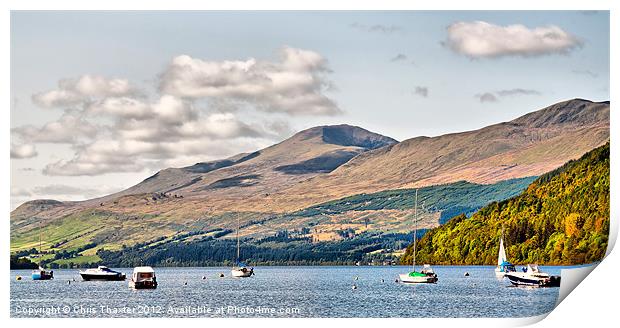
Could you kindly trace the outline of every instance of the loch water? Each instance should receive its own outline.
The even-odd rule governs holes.
[[[12,317],[280,317],[527,317],[543,314],[552,311],[558,297],[559,288],[534,288],[512,287],[508,279],[498,280],[491,266],[433,266],[440,279],[436,284],[407,285],[395,282],[399,274],[409,272],[410,266],[271,266],[254,268],[256,273],[252,278],[230,278],[230,268],[220,267],[192,268],[155,268],[159,287],[154,290],[131,290],[127,281],[113,282],[82,281],[76,269],[54,269],[54,279],[49,281],[32,281],[29,270],[10,270],[10,312]],[[550,274],[559,275],[562,267],[541,267]],[[117,269],[131,277],[131,268]],[[21,276],[23,280],[16,280],[16,276]],[[226,277],[219,277],[222,272]]]

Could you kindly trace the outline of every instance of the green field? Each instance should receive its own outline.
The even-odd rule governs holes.
[[[326,241],[340,242],[346,248],[356,244],[347,241],[356,239],[362,250],[374,251],[388,247],[380,239],[390,234],[399,235],[389,247],[404,247],[410,238],[411,216],[413,212],[415,189],[404,189],[357,195],[313,206],[297,212],[280,214],[250,213],[226,213],[203,217],[199,219],[147,214],[130,216],[109,211],[85,210],[71,214],[42,227],[41,234],[43,240],[42,251],[51,253],[42,258],[44,262],[56,266],[80,266],[98,262],[102,258],[96,254],[101,249],[120,252],[125,248],[140,245],[140,249],[159,250],[172,246],[195,245],[206,239],[225,240],[235,235],[228,232],[238,216],[242,223],[243,238],[256,241],[280,235],[297,236],[292,239],[281,240],[276,244],[262,242],[256,249],[256,255],[270,262],[268,248],[273,248],[274,258],[285,259],[279,250],[289,248],[302,252],[314,249],[321,252],[334,247],[341,256],[325,255],[325,262],[332,258],[336,261],[358,259],[361,251],[356,248],[348,249],[356,256],[350,257],[344,248],[329,244],[316,248],[311,245],[303,245],[312,239],[311,233],[318,228],[334,237]],[[418,192],[419,209],[428,224],[438,225],[446,218],[460,213],[469,214],[491,202],[505,199],[519,194],[535,177],[503,181],[489,186],[464,182],[421,188]],[[11,233],[11,253],[27,253],[38,247],[39,231],[37,224],[31,224],[30,228]],[[210,259],[196,255],[201,263],[209,263]],[[309,261],[321,261],[311,256],[305,259]]]

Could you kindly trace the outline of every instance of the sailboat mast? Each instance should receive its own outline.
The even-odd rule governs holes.
[[[41,267],[42,247],[42,242],[41,225],[41,219],[39,219],[39,254],[39,267]]]
[[[413,260],[413,270],[415,273],[416,257],[416,252],[417,244],[416,246],[417,234],[417,208],[418,194],[418,190],[416,189],[415,197],[414,210],[414,241]]]
[[[499,267],[502,263],[506,261],[506,256],[504,242],[503,240],[504,236],[504,227],[502,226],[500,241],[500,245],[498,255],[498,265]]]
[[[240,244],[239,239],[240,221],[239,216],[237,216],[237,222],[238,224],[237,229],[237,234],[236,232],[237,238],[237,258],[236,262],[238,263],[240,259]]]

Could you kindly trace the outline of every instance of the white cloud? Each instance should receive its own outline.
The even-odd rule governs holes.
[[[151,114],[148,105],[142,101],[134,98],[126,97],[114,97],[110,98],[105,98],[89,105],[87,111],[91,114],[97,115],[97,114],[114,116],[129,119],[139,119],[148,117]]]
[[[520,96],[524,96],[541,95],[541,92],[533,89],[513,88],[515,89],[509,89],[487,92],[475,95],[475,98],[478,98],[481,103],[490,102],[498,102],[501,98],[505,97]]]
[[[495,92],[500,96],[503,97],[508,96],[512,96],[533,95],[538,95],[542,94],[539,91],[531,89],[513,88],[515,89],[500,90]]]
[[[350,27],[366,32],[376,33],[389,34],[400,32],[402,32],[402,27],[394,25],[385,25],[379,24],[369,25],[358,23],[354,23],[350,24]]]
[[[94,98],[102,97],[119,96],[134,94],[137,90],[131,85],[128,80],[116,78],[109,79],[102,76],[92,75],[87,74],[75,79],[64,79],[58,82],[58,89],[45,92],[38,93],[32,96],[33,102],[42,107],[59,107],[74,106],[82,103]]]
[[[389,60],[392,62],[406,61],[409,58],[406,55],[401,53],[402,54],[398,54],[394,57]]]
[[[38,154],[34,145],[32,144],[19,144],[11,143],[10,154],[10,158],[16,159],[20,159],[31,158],[37,156]]]
[[[79,187],[61,184],[53,184],[51,185],[39,186],[33,188],[31,193],[37,195],[45,195],[54,196],[59,195],[74,196],[72,195],[81,196],[84,198],[103,195],[109,193],[116,192],[121,188],[98,187],[100,188],[90,187]]]
[[[34,103],[42,107],[58,107],[71,106],[79,104],[84,101],[84,97],[78,93],[74,91],[68,90],[53,90],[45,92],[39,93],[32,96],[32,99]]]
[[[11,134],[24,141],[31,143],[63,143],[72,144],[84,139],[94,138],[99,131],[100,127],[96,126],[85,119],[79,112],[73,111],[66,111],[58,120],[47,123],[40,127],[29,125],[22,126],[11,129]]]
[[[24,202],[35,199],[84,200],[102,196],[120,191],[124,188],[118,187],[112,187],[104,185],[90,186],[76,186],[61,184],[51,184],[29,188],[11,187],[11,205],[13,209]]]
[[[493,102],[497,102],[498,100],[498,99],[494,94],[487,92],[488,93],[484,93],[475,95],[476,98],[482,103]]]
[[[162,92],[180,97],[193,99],[208,98],[219,100],[226,100],[228,104],[239,102],[265,112],[281,112],[292,115],[334,115],[342,112],[337,105],[323,93],[332,85],[325,75],[330,72],[325,59],[316,52],[288,47],[280,49],[280,57],[278,62],[260,61],[252,58],[245,61],[207,61],[183,55],[174,58],[162,76],[160,87]]]
[[[57,143],[69,144],[73,155],[49,163],[43,167],[43,174],[54,176],[93,176],[116,172],[138,172],[162,169],[171,163],[189,165],[196,162],[219,159],[243,152],[252,152],[290,136],[293,132],[287,121],[281,119],[282,115],[270,115],[266,118],[250,115],[244,121],[236,115],[240,110],[249,111],[256,110],[291,115],[334,115],[342,112],[335,103],[325,95],[326,90],[334,87],[326,77],[330,72],[325,58],[313,51],[283,47],[278,61],[249,59],[245,61],[206,61],[183,55],[175,57],[160,78],[159,93],[151,99],[138,93],[126,79],[107,79],[99,76],[85,75],[76,79],[59,81],[57,89],[33,96],[34,100],[44,107],[69,106],[58,119],[39,126],[27,125],[13,128],[10,135],[22,144]]]
[[[101,128],[102,132],[89,142],[77,142],[72,146],[76,151],[75,156],[68,160],[61,160],[48,164],[42,172],[47,175],[75,176],[84,175],[97,175],[114,172],[139,172],[147,168],[162,168],[165,163],[175,157],[199,156],[205,158],[214,159],[218,156],[229,156],[236,151],[253,151],[280,138],[282,131],[287,129],[287,124],[281,122],[275,125],[268,121],[262,124],[241,122],[233,113],[207,112],[199,110],[192,103],[170,95],[163,95],[156,101],[149,103],[126,97],[120,100],[113,99],[87,107],[84,111],[85,115],[104,115],[111,120],[111,124]]]
[[[11,186],[10,196],[13,197],[30,197],[33,195],[32,194],[28,189]]]
[[[100,140],[80,150],[72,160],[63,160],[48,164],[42,172],[47,175],[70,176],[92,176],[115,172],[138,172],[161,169],[166,167],[173,163],[180,165],[189,165],[199,161],[206,161],[224,158],[232,155],[230,151],[234,149],[238,152],[250,152],[266,146],[273,142],[265,139],[241,138],[232,140],[186,139],[175,142],[152,142],[109,140]],[[191,158],[187,163],[182,160]]]
[[[472,22],[457,22],[448,27],[448,37],[444,44],[457,53],[473,58],[494,58],[506,56],[520,56],[527,57],[554,54],[566,54],[582,45],[579,39],[559,27],[552,25],[541,27],[529,28],[523,25],[516,25],[500,26],[481,21]]]
[[[574,69],[576,70],[572,70],[572,71],[574,74],[583,75],[593,78],[597,78],[598,76],[598,74],[592,71],[588,70],[580,70]]]
[[[229,156],[238,151],[253,151],[280,138],[291,130],[288,124],[282,121],[269,121],[254,123],[243,122],[232,113],[213,112],[209,113],[195,108],[194,103],[169,95],[164,95],[152,103],[128,97],[110,98],[90,104],[82,111],[67,110],[58,120],[48,123],[40,127],[24,126],[12,129],[13,136],[29,143],[69,143],[75,151],[74,157],[50,163],[43,169],[43,174],[64,176],[97,175],[114,172],[140,172],[148,168],[162,168],[165,162],[177,157],[198,156],[208,159],[215,159],[219,156]],[[15,149],[12,156],[26,156],[25,150],[19,153]],[[97,118],[103,125],[95,126],[90,122]],[[104,116],[107,120],[101,120],[99,116]]]
[[[428,97],[429,90],[428,87],[422,86],[416,86],[413,92],[416,95],[423,97]]]

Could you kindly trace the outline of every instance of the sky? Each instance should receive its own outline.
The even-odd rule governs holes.
[[[319,125],[352,124],[399,140],[471,130],[509,120],[566,99],[583,98],[595,101],[609,100],[609,13],[605,11],[481,11],[249,12],[202,11],[192,12],[60,12],[15,11],[11,13],[11,209],[31,199],[83,200],[122,190],[167,167],[179,167],[254,151],[278,142],[303,129]]]

